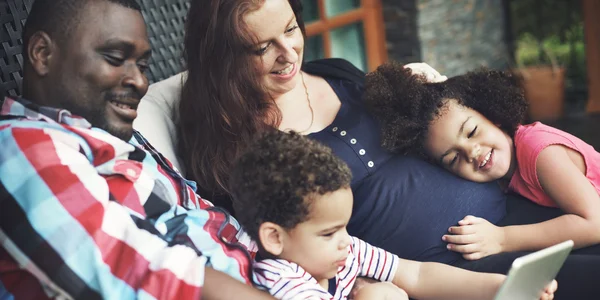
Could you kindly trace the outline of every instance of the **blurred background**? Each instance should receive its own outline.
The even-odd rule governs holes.
[[[303,0],[303,17],[307,25],[306,60],[327,57],[341,57],[349,60],[365,71],[373,70],[380,64],[391,59],[405,63],[425,61],[446,76],[458,75],[482,66],[497,69],[512,70],[521,77],[531,107],[530,120],[554,120],[567,116],[581,116],[600,111],[600,47],[600,0]]]

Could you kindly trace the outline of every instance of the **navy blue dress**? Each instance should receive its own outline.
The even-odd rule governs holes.
[[[341,102],[341,107],[333,123],[322,131],[309,135],[313,138],[332,148],[334,153],[343,159],[352,170],[353,178],[351,185],[354,195],[353,213],[348,228],[349,233],[379,247],[383,248],[404,258],[422,261],[433,261],[453,264],[462,257],[446,249],[446,244],[441,239],[449,227],[455,224],[466,215],[470,214],[485,218],[495,224],[504,217],[506,208],[505,197],[496,183],[481,184],[463,180],[440,168],[417,158],[390,154],[381,148],[378,123],[369,115],[361,101],[363,90],[356,83],[339,79],[325,78],[337,95]]]

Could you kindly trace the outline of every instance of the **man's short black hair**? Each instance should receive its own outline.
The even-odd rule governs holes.
[[[30,14],[28,16],[23,33],[23,37],[24,49],[27,49],[28,44],[31,37],[35,32],[42,31],[46,32],[53,39],[55,39],[61,43],[65,43],[80,23],[86,20],[82,20],[81,13],[84,7],[95,1],[105,1],[121,5],[124,7],[136,10],[141,12],[141,7],[136,0],[35,0],[32,6]],[[97,25],[102,27],[102,24]]]
[[[336,191],[350,186],[351,172],[346,163],[332,153],[331,149],[298,133],[293,132],[287,133],[274,130],[264,134],[250,146],[234,165],[229,183],[233,199],[233,205],[238,219],[247,232],[255,241],[259,241],[258,236],[259,226],[265,222],[271,222],[281,226],[286,229],[292,229],[298,224],[304,221],[309,217],[310,207],[314,196]]]

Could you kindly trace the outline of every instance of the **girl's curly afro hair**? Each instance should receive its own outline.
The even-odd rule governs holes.
[[[512,73],[492,70],[482,69],[452,78],[440,83],[428,83],[422,75],[412,75],[411,70],[396,62],[388,62],[378,67],[376,71],[367,74],[364,100],[368,109],[381,124],[381,142],[383,147],[389,151],[403,154],[414,153],[426,157],[423,147],[428,131],[429,125],[444,112],[444,107],[448,100],[454,99],[461,105],[476,110],[504,131],[513,136],[517,126],[523,122],[527,109],[527,104],[517,79]]]

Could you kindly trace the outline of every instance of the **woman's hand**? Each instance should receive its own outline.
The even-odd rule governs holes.
[[[447,80],[447,76],[442,75],[436,70],[430,66],[426,63],[420,62],[422,63],[411,63],[403,66],[404,68],[408,68],[412,70],[412,74],[424,76],[428,82],[436,83],[437,82],[442,82]]]
[[[441,238],[448,243],[448,249],[462,254],[463,257],[468,260],[476,260],[497,253],[503,252],[503,245],[505,237],[503,228],[494,225],[482,218],[475,217],[469,215],[458,222],[458,226],[454,226],[449,228],[450,235],[445,235]]]

